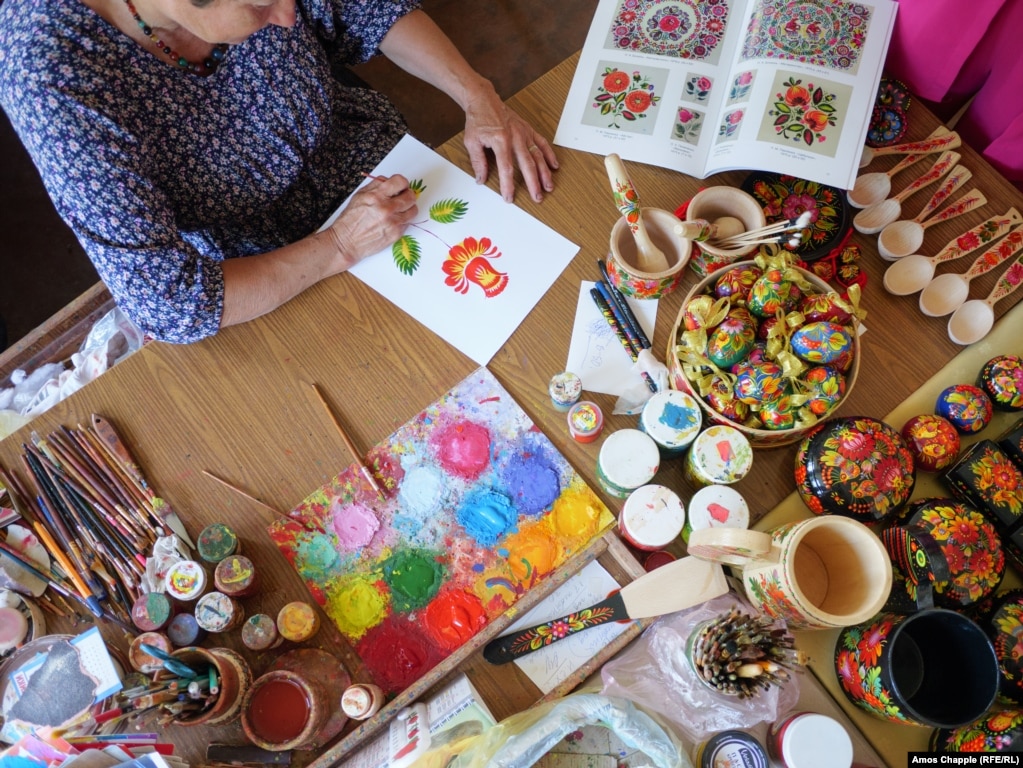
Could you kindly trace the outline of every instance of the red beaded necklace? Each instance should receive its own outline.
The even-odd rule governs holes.
[[[223,60],[228,48],[227,44],[217,44],[208,56],[201,63],[191,62],[168,45],[157,36],[153,28],[141,18],[131,0],[124,0],[129,11],[143,33],[153,40],[159,49],[166,55],[179,67],[201,75],[212,73]]]

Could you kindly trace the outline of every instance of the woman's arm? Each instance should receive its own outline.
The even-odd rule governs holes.
[[[488,175],[487,148],[494,152],[502,197],[507,201],[513,200],[515,165],[519,168],[531,196],[537,201],[542,200],[543,192],[553,190],[552,170],[558,167],[557,157],[547,139],[503,103],[490,82],[473,69],[442,30],[423,11],[415,10],[399,19],[383,39],[379,49],[398,66],[448,94],[466,113],[465,142],[478,183],[486,182]]]

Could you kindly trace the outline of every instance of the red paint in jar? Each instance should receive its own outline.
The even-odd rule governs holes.
[[[311,714],[311,704],[305,692],[298,684],[287,678],[276,678],[262,681],[252,694],[245,712],[245,717],[249,726],[259,736],[261,741],[276,745],[283,745],[292,742],[300,736],[306,728]]]

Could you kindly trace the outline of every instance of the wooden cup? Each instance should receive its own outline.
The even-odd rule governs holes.
[[[654,299],[670,293],[682,280],[684,267],[689,261],[692,242],[675,234],[674,227],[680,222],[675,215],[663,209],[650,208],[644,210],[644,219],[647,232],[653,242],[665,255],[669,263],[669,269],[655,273],[649,273],[637,268],[637,245],[625,217],[619,217],[612,230],[610,240],[610,253],[607,262],[608,275],[612,284],[627,296],[639,299]]]
[[[726,216],[740,219],[746,232],[766,226],[766,218],[762,208],[753,196],[736,187],[717,186],[704,188],[691,199],[686,210],[686,221],[704,220],[711,222]],[[699,275],[704,276],[729,265],[758,249],[759,245],[748,245],[736,248],[723,248],[707,242],[695,243],[691,266]]]

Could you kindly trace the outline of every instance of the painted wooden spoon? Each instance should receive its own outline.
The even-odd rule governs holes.
[[[919,304],[921,312],[929,316],[936,317],[950,314],[960,307],[968,298],[970,281],[979,276],[985,274],[1013,256],[1023,248],[1023,229],[1016,228],[1004,237],[998,244],[977,258],[965,273],[949,273],[940,275],[930,282],[920,295]]]
[[[745,229],[743,222],[738,218],[730,216],[723,216],[711,222],[704,219],[695,219],[691,221],[680,222],[673,229],[680,237],[698,242],[704,242],[710,240],[722,240],[743,233]]]
[[[883,283],[886,290],[895,295],[909,295],[925,288],[933,278],[937,265],[963,257],[995,240],[1023,221],[1023,216],[1014,208],[1010,208],[1004,215],[993,217],[951,240],[937,255],[929,257],[918,254],[906,256],[889,266],[883,277]]]
[[[862,174],[858,176],[852,189],[847,192],[847,200],[853,207],[861,209],[883,201],[890,194],[892,177],[907,168],[925,158],[926,154],[915,154],[907,156],[887,172],[880,171]]]
[[[666,256],[652,241],[647,231],[642,217],[638,194],[627,173],[620,157],[613,152],[605,157],[605,165],[610,182],[616,206],[625,218],[632,232],[637,248],[635,268],[643,272],[653,274],[667,271],[670,265]]]
[[[866,167],[875,157],[887,155],[926,154],[961,147],[961,138],[957,132],[951,131],[949,133],[915,142],[910,142],[879,148],[864,147],[859,162],[859,167]]]
[[[900,216],[902,203],[911,195],[948,174],[960,158],[959,152],[947,151],[939,157],[929,171],[919,177],[899,193],[876,204],[862,210],[854,217],[853,224],[856,230],[865,234],[876,234],[890,223],[897,220]]]
[[[878,239],[878,249],[881,256],[887,260],[893,261],[916,252],[922,245],[926,229],[932,225],[953,219],[987,203],[986,197],[978,190],[972,190],[964,196],[932,216],[937,207],[935,200],[940,198],[939,203],[946,199],[973,174],[967,169],[962,168],[963,176],[957,176],[961,169],[956,170],[924,208],[914,218],[900,220],[887,225],[881,232]]]
[[[990,331],[994,323],[994,304],[1013,293],[1023,281],[1023,256],[1012,262],[997,282],[994,288],[984,300],[975,299],[967,301],[954,311],[948,323],[948,335],[953,342],[962,345],[974,344],[984,338]]]

